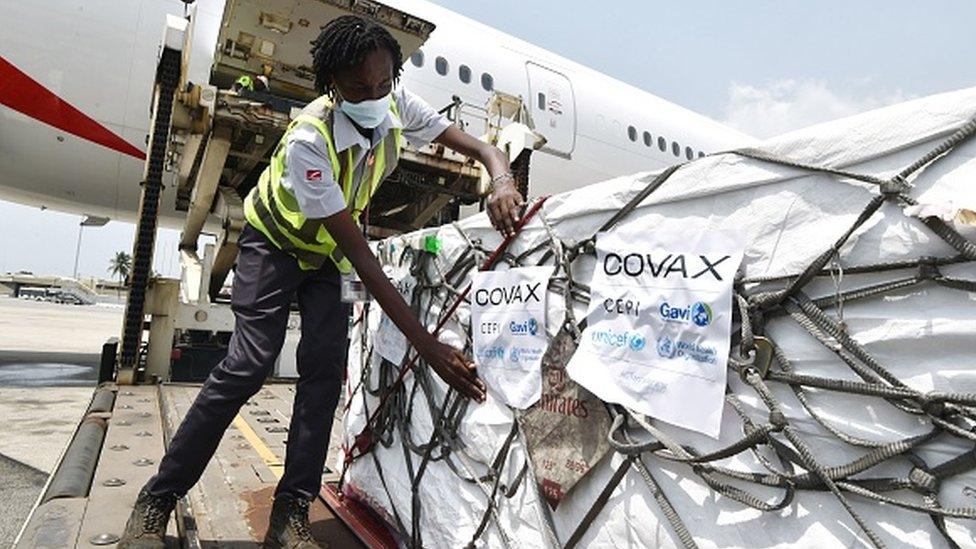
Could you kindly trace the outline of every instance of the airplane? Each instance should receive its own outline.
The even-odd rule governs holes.
[[[0,38],[0,199],[84,216],[127,221],[136,220],[148,133],[150,102],[155,64],[166,14],[186,14],[189,6],[181,0],[35,0],[0,3],[0,20],[7,22]],[[453,95],[473,105],[484,105],[494,88],[524,97],[538,130],[548,139],[545,147],[532,156],[530,196],[556,193],[621,175],[657,169],[719,151],[753,144],[754,138],[604,74],[424,0],[384,0],[387,5],[436,24],[436,28],[421,49],[405,60],[401,83],[437,108],[451,103]],[[226,0],[195,0],[194,53],[200,80],[207,79]],[[179,229],[185,216],[175,209],[174,191],[167,188],[161,200],[159,226]]]

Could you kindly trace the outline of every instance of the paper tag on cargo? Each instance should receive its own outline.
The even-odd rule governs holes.
[[[401,365],[410,346],[405,336],[396,326],[386,313],[382,311],[379,326],[374,343],[374,351],[379,353],[381,357],[397,365]],[[410,303],[416,283],[415,277],[408,274],[398,279],[391,279],[391,282],[408,304]]]
[[[629,223],[597,236],[597,263],[592,280],[588,324],[581,337],[580,346],[566,369],[571,377],[605,401],[618,403],[666,422],[717,438],[719,433],[725,388],[731,324],[732,283],[745,248],[741,235],[686,226],[684,222],[667,221],[650,227],[643,223]]]
[[[547,345],[545,318],[545,303],[548,279],[553,267],[526,267],[500,271],[486,271],[473,274],[471,300],[472,336],[475,362],[480,376],[496,397],[509,406],[524,409],[536,402],[541,394],[541,360]]]
[[[531,459],[536,480],[543,495],[551,507],[555,508],[604,456],[610,448],[607,436],[612,422],[604,404],[591,393],[567,376],[565,366],[576,349],[576,343],[565,328],[555,336],[542,360],[543,389],[541,399],[523,414],[519,420]]]

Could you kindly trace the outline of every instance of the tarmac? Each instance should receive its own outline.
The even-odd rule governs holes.
[[[0,547],[10,546],[38,497],[83,414],[95,388],[101,347],[107,339],[119,334],[124,310],[117,306],[75,306],[0,297],[0,419],[0,476],[4,484],[0,501]]]

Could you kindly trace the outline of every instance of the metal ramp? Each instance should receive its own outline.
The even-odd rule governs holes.
[[[166,384],[155,386],[101,387],[94,397],[103,404],[90,409],[17,541],[15,548],[112,546],[118,540],[140,488],[154,474],[163,455],[165,443],[175,431],[199,391],[200,384]],[[169,529],[169,546],[194,548],[217,547],[260,547],[268,522],[273,493],[284,466],[284,453],[294,394],[293,384],[268,384],[245,405],[226,432],[199,483],[180,501]],[[328,489],[311,506],[310,519],[315,538],[336,548],[368,547],[326,506],[325,497],[331,494]],[[393,537],[372,531],[368,540],[371,547],[393,546]],[[329,460],[340,454],[336,427],[330,445]],[[335,474],[327,469],[322,480],[329,482]]]

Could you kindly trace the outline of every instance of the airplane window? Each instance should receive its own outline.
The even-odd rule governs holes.
[[[470,83],[471,79],[471,72],[470,68],[466,65],[459,65],[459,77],[462,82],[466,84]]]
[[[680,156],[681,148],[680,144],[676,142],[672,142],[672,152],[674,156],[678,157]]]
[[[448,62],[444,57],[438,56],[435,60],[435,68],[437,73],[443,76],[448,74],[449,69]]]
[[[667,142],[665,138],[663,137],[659,137],[658,140],[658,146],[661,151],[666,151],[667,147]]]
[[[483,73],[481,76],[481,85],[485,91],[493,91],[493,77],[487,73]]]
[[[637,137],[637,131],[635,127],[629,125],[628,130],[628,136],[631,141],[636,141]]]
[[[698,158],[703,158],[705,155],[705,153],[701,151],[700,151],[696,154],[698,154]]]
[[[694,158],[694,154],[693,150],[689,147],[685,147],[685,153],[686,157],[688,160],[692,160]]]
[[[538,96],[538,109],[543,111],[546,110],[546,105],[545,94],[539,91]]]
[[[643,141],[645,145],[645,146],[650,147],[652,144],[652,137],[650,133],[646,131],[644,132],[643,133]]]
[[[419,68],[423,66],[424,60],[424,56],[423,52],[418,50],[418,51],[411,55],[410,59],[413,65]]]

